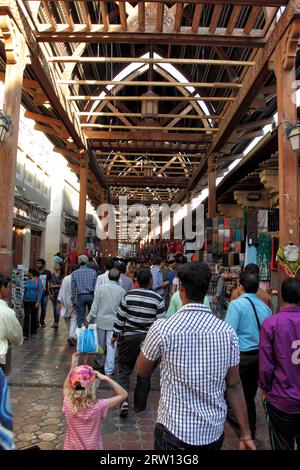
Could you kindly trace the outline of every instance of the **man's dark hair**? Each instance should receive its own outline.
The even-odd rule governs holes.
[[[88,259],[89,262],[93,262],[93,256],[89,256]]]
[[[149,287],[152,281],[152,277],[151,272],[149,269],[140,269],[137,274],[137,280],[140,287],[145,288]]]
[[[187,263],[187,257],[181,253],[180,253],[176,255],[175,256],[175,263],[183,265],[183,264]]]
[[[162,262],[163,261],[161,257],[157,256],[154,256],[153,261],[153,265],[160,265]]]
[[[239,281],[246,293],[252,293],[256,294],[258,290],[259,286],[259,280],[257,274],[250,272],[244,271],[240,276]]]
[[[7,287],[10,281],[10,278],[9,277],[4,275],[0,273],[0,290],[3,287]]]
[[[119,281],[120,275],[120,271],[118,269],[114,268],[112,268],[109,272],[109,276],[108,274],[109,280],[114,281]]]
[[[36,261],[39,262],[44,266],[46,265],[46,261],[43,259],[41,258]]]
[[[189,301],[199,302],[203,302],[204,298],[208,291],[210,282],[212,275],[211,271],[208,265],[197,262],[189,262],[180,267],[178,273],[178,277],[184,288]]]
[[[106,270],[110,270],[109,271],[114,268],[114,266],[115,262],[112,260],[108,260],[105,264],[105,266]]]
[[[249,264],[245,266],[244,271],[245,272],[256,274],[258,277],[259,273],[259,269],[258,266],[254,263],[249,263]]]
[[[286,279],[282,282],[281,291],[282,298],[286,303],[291,304],[299,304],[300,302],[300,280],[293,278],[289,278],[287,279]]]
[[[122,262],[115,262],[114,267],[119,270],[121,274],[125,274],[126,272],[126,265]]]
[[[35,277],[39,277],[40,275],[40,273],[34,268],[30,268],[28,271],[29,273]]]

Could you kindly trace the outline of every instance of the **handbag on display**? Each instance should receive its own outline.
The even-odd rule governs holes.
[[[77,328],[76,332],[77,334],[77,352],[82,353],[97,353],[98,351],[98,341],[97,328],[95,324],[89,324],[88,329],[84,326],[80,328]]]

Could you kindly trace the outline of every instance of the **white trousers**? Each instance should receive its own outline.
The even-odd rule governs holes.
[[[69,332],[69,337],[72,338],[76,339],[77,337],[76,333],[77,323],[77,313],[75,310],[70,317],[64,317],[64,320],[67,328]]]
[[[100,329],[101,328],[97,328],[98,337],[98,341],[104,352],[105,352],[105,346],[106,348],[105,371],[106,376],[107,375],[112,375],[114,371],[115,364],[116,348],[116,344],[113,348],[111,345],[111,339],[113,335],[113,331]]]

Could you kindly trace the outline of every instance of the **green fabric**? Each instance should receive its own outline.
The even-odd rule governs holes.
[[[173,294],[167,313],[166,317],[167,319],[174,315],[182,306],[182,303],[179,292],[178,291]],[[210,308],[210,305],[209,300],[207,296],[205,296],[204,301],[204,305]]]
[[[269,281],[271,278],[270,266],[272,249],[272,240],[270,236],[265,234],[260,234],[258,242],[257,259],[257,263],[259,270],[259,277],[260,281]]]

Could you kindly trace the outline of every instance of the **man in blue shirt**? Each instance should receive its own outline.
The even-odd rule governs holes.
[[[85,255],[80,255],[78,258],[78,262],[80,266],[77,270],[72,273],[71,278],[72,300],[73,305],[77,308],[77,324],[79,328],[84,324],[85,320],[86,307],[88,307],[88,311],[90,311],[94,298],[94,293],[97,279],[97,275],[95,270],[87,267],[86,264],[88,261],[88,257]]]
[[[259,286],[259,281],[256,274],[249,272],[243,272],[240,277],[240,288],[243,293],[238,299],[230,302],[225,320],[236,332],[239,340],[240,352],[240,375],[244,391],[248,412],[249,422],[252,438],[255,439],[256,425],[256,415],[255,398],[258,387],[259,371],[258,363],[259,333],[262,322],[268,317],[272,315],[271,309],[261,300],[256,296]],[[235,430],[238,430],[236,420],[229,409],[228,420]]]
[[[164,283],[163,279],[163,275],[161,271],[162,263],[163,262],[162,258],[158,257],[154,257],[153,262],[153,266],[151,270],[152,278],[153,279],[152,286],[152,290],[158,294],[162,297],[163,297],[164,293],[164,287],[168,286],[169,282],[167,279]]]

